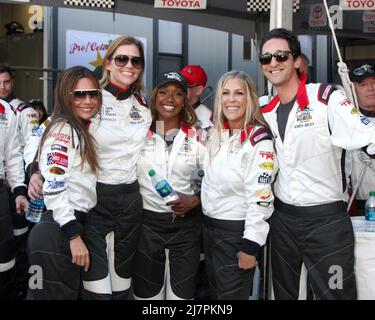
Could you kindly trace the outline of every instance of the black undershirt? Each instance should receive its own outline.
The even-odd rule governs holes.
[[[280,103],[280,104],[277,110],[277,118],[278,128],[280,136],[283,142],[284,140],[285,132],[288,119],[290,112],[291,111],[296,100],[296,95],[291,101],[285,104]]]

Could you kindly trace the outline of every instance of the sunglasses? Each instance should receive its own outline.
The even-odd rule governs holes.
[[[353,70],[353,74],[356,76],[361,76],[367,73],[368,74],[374,74],[375,72],[372,67],[371,65],[365,64],[360,67]]]
[[[98,89],[89,89],[85,90],[75,90],[71,92],[71,93],[75,99],[80,100],[84,100],[88,97],[91,99],[95,99],[99,97],[101,93],[102,92]]]
[[[131,57],[127,55],[118,55],[113,58],[112,58],[115,62],[116,66],[121,67],[123,67],[127,65],[129,61],[130,60],[133,67],[137,69],[143,69],[144,65],[144,59],[140,57],[136,56],[133,56]]]
[[[259,56],[259,61],[262,65],[266,65],[271,63],[272,59],[273,56],[277,62],[284,62],[288,60],[289,56],[289,54],[294,54],[290,51],[277,50],[275,53],[270,53],[268,52],[263,54]]]

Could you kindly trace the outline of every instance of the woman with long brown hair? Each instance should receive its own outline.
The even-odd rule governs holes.
[[[275,155],[273,145],[273,138],[261,114],[254,84],[250,77],[242,71],[232,71],[223,75],[218,82],[215,100],[215,108],[214,115],[215,125],[209,138],[207,146],[208,152],[204,162],[204,175],[202,187],[203,227],[203,240],[207,272],[212,298],[217,299],[248,299],[252,285],[252,280],[260,247],[264,245],[269,231],[269,226],[266,220],[271,216],[273,209],[273,197],[271,189],[271,185],[276,169]]]
[[[44,181],[43,186],[43,193],[45,205],[48,211],[42,216],[42,220],[32,229],[28,243],[28,253],[31,266],[40,266],[42,271],[42,287],[29,288],[28,299],[77,299],[81,284],[81,266],[87,272],[90,264],[89,253],[82,237],[83,231],[82,223],[86,213],[96,205],[96,175],[99,169],[99,160],[96,150],[95,140],[89,132],[89,127],[92,117],[99,112],[102,101],[99,84],[89,69],[78,66],[67,69],[60,75],[55,90],[53,114],[49,123],[45,130],[40,143],[38,155],[39,168]]]
[[[143,46],[140,41],[131,36],[122,36],[111,42],[103,60],[103,76],[101,80],[103,103],[100,116],[94,118],[90,127],[90,132],[95,137],[97,144],[97,150],[100,162],[97,179],[97,205],[90,212],[85,221],[85,228],[84,232],[85,242],[90,252],[91,266],[89,270],[83,274],[83,299],[127,299],[131,282],[135,252],[139,237],[140,226],[143,218],[142,201],[136,174],[136,165],[140,151],[144,145],[146,135],[151,123],[151,115],[145,100],[141,94],[143,87],[143,79],[145,60]],[[29,183],[29,196],[40,198],[37,193],[39,189],[38,180],[34,174]],[[34,153],[30,149],[29,154]]]

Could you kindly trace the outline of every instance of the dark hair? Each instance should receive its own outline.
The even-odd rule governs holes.
[[[186,92],[184,91],[184,106],[181,111],[179,115],[180,122],[181,121],[185,122],[189,125],[192,126],[196,123],[197,119],[196,113],[195,112],[193,108],[189,103],[188,101]],[[152,116],[152,121],[151,128],[155,129],[156,123],[158,119],[158,112],[156,106],[156,98],[158,93],[160,89],[169,84],[168,82],[160,87],[155,87],[153,90],[150,101],[150,109]],[[182,90],[184,90],[185,89],[181,86],[180,86]]]
[[[286,29],[282,28],[277,28],[279,29],[274,29],[269,32],[263,39],[261,43],[260,50],[262,51],[264,44],[268,41],[275,38],[279,39],[283,39],[287,41],[288,43],[289,48],[293,55],[294,59],[301,55],[301,48],[300,43],[296,35],[292,32]]]
[[[54,93],[54,103],[51,121],[48,125],[44,133],[40,146],[41,150],[48,133],[52,127],[59,123],[63,125],[68,122],[73,129],[76,130],[80,144],[81,144],[80,151],[83,165],[86,160],[95,174],[99,168],[99,161],[95,146],[95,140],[89,132],[84,123],[78,116],[73,104],[73,96],[71,93],[76,87],[79,80],[85,78],[90,79],[96,89],[100,90],[99,82],[90,70],[81,66],[76,66],[67,69],[62,72],[58,78]],[[100,93],[98,101],[100,108],[102,104],[102,97]]]
[[[37,110],[42,110],[43,114],[43,115],[39,120],[39,124],[41,124],[48,118],[48,114],[45,107],[43,102],[39,99],[31,99],[28,103],[34,110],[39,111]]]
[[[12,79],[15,77],[15,73],[13,69],[10,67],[6,65],[0,65],[0,74],[3,73],[8,73]]]

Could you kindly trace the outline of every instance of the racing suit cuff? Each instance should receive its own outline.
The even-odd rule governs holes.
[[[75,238],[76,237],[81,235],[83,230],[82,225],[76,220],[72,220],[61,226],[61,229],[64,235],[68,241]]]
[[[26,172],[29,178],[31,178],[32,174],[38,172],[39,170],[39,165],[37,161],[31,163],[27,166],[26,171]]]
[[[257,256],[260,248],[260,245],[257,243],[248,239],[244,238],[243,237],[240,246],[240,250],[245,253],[250,255]]]
[[[14,187],[13,193],[15,197],[19,196],[20,195],[25,196],[27,199],[27,190],[26,186],[19,186],[15,188]]]
[[[362,151],[368,155],[371,159],[375,159],[375,154],[369,154],[367,150],[368,148],[368,146],[364,146],[366,147],[362,147]]]

